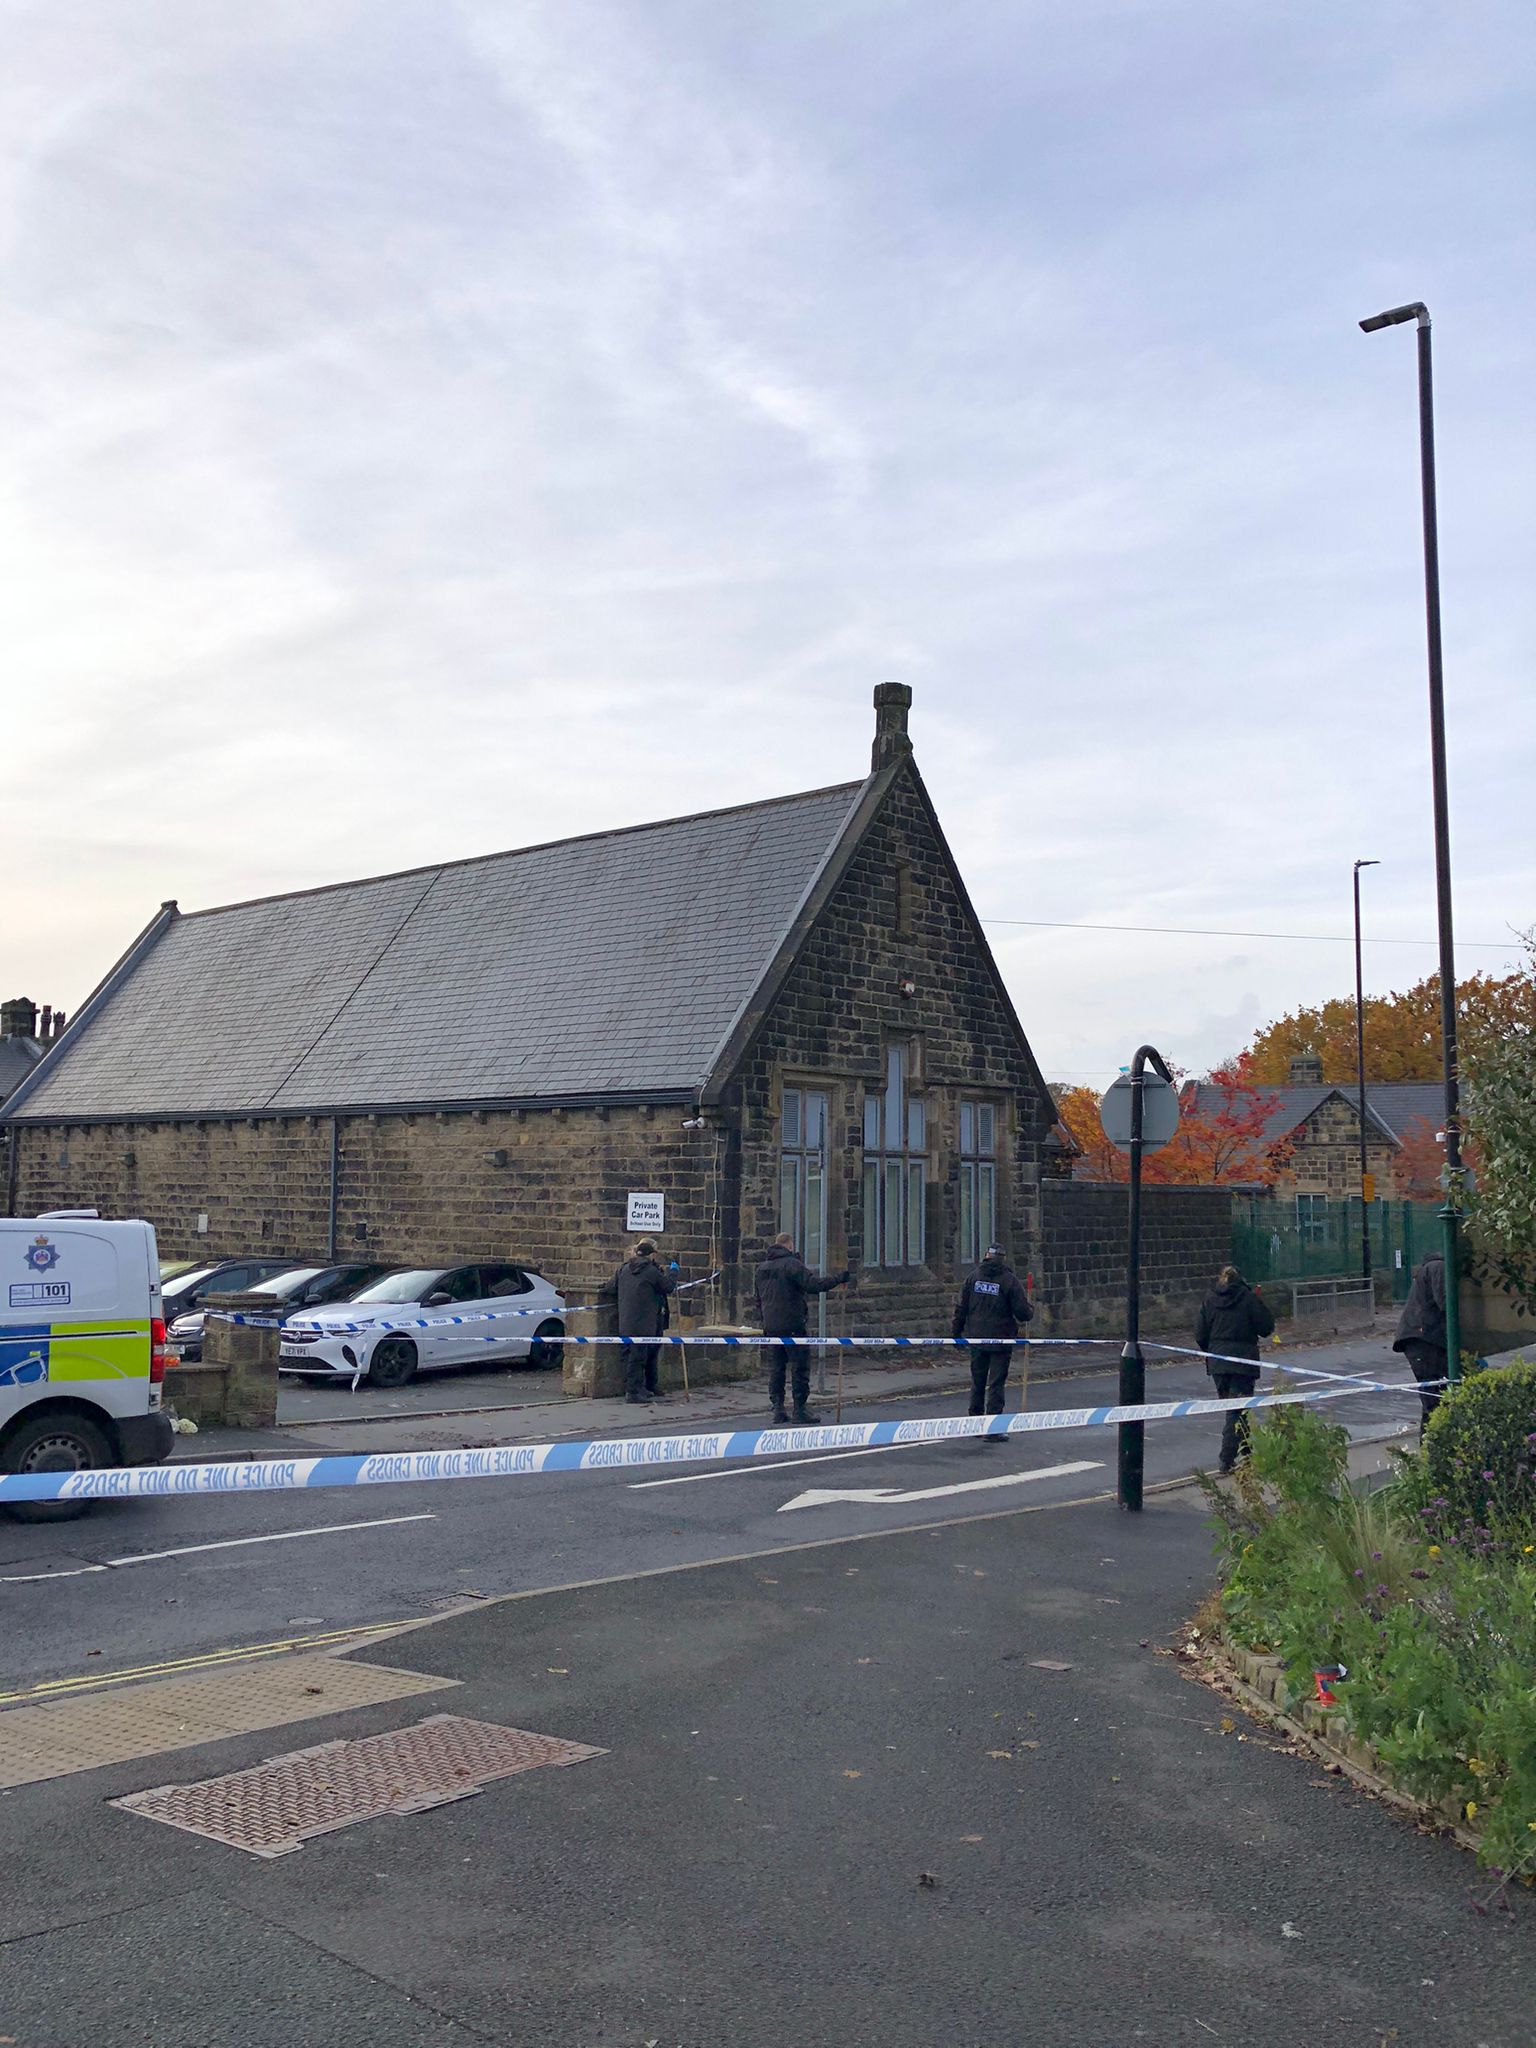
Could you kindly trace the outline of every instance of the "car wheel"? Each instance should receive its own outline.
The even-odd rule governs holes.
[[[532,1341],[526,1363],[529,1370],[559,1369],[563,1360],[563,1346],[560,1341],[564,1334],[563,1325],[557,1320],[549,1320],[539,1326]]]
[[[95,1470],[115,1464],[110,1442],[99,1426],[84,1416],[68,1412],[41,1415],[20,1425],[4,1448],[3,1469],[10,1474],[36,1474]],[[47,1522],[74,1519],[89,1511],[90,1501],[12,1502],[11,1513],[22,1522]]]
[[[380,1388],[400,1388],[408,1384],[416,1375],[418,1362],[417,1349],[412,1341],[401,1338],[385,1339],[374,1353],[366,1375],[367,1383]]]

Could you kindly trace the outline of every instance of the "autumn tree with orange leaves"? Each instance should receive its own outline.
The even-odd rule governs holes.
[[[1365,1000],[1367,1074],[1372,1082],[1439,1081],[1442,1069],[1438,974],[1432,974],[1408,990]],[[1318,1053],[1326,1084],[1346,1084],[1357,1078],[1356,1006],[1352,993],[1286,1015],[1257,1031],[1246,1053],[1254,1082],[1279,1087],[1288,1081],[1290,1059],[1299,1054]],[[1457,984],[1458,1028],[1462,1065],[1475,1064],[1481,1045],[1502,1045],[1512,1033],[1536,1031],[1536,974],[1527,969],[1502,977],[1475,975]]]
[[[1218,1185],[1272,1185],[1290,1160],[1292,1147],[1288,1137],[1272,1143],[1266,1136],[1267,1124],[1279,1106],[1279,1097],[1255,1084],[1247,1054],[1212,1071],[1201,1091],[1214,1091],[1215,1101],[1193,1106],[1192,1091],[1183,1095],[1178,1133],[1165,1145],[1144,1154],[1143,1179],[1147,1184]],[[1128,1178],[1128,1158],[1105,1139],[1099,1117],[1099,1095],[1085,1086],[1054,1090],[1058,1117],[1079,1150],[1072,1170],[1076,1179],[1123,1182]]]

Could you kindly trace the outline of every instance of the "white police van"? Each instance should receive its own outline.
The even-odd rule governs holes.
[[[46,1473],[161,1462],[170,1452],[174,1433],[160,1402],[167,1359],[157,1248],[153,1228],[144,1221],[109,1221],[61,1213],[30,1218],[0,1218],[0,1473]],[[15,1503],[10,1512],[25,1520],[61,1519],[82,1512],[83,1503]]]

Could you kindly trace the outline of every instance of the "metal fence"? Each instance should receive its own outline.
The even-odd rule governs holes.
[[[1332,1199],[1280,1195],[1233,1198],[1232,1261],[1251,1282],[1300,1280],[1360,1273],[1361,1204],[1359,1198]],[[1437,1204],[1379,1200],[1370,1204],[1369,1217],[1373,1268],[1379,1283],[1389,1279],[1393,1301],[1405,1299],[1415,1264],[1439,1244],[1441,1228]]]

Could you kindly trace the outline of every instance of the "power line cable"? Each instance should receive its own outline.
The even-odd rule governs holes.
[[[1313,934],[1113,924],[995,917],[982,917],[982,924],[1062,930],[1076,930],[1131,934],[1151,934],[1307,942],[1353,944],[1352,934]],[[1506,942],[1479,942],[1457,938],[1457,949],[1496,950],[1506,953],[1521,946],[1520,938],[1513,936]],[[1367,936],[1362,941],[1366,945],[1438,947],[1438,940]]]

